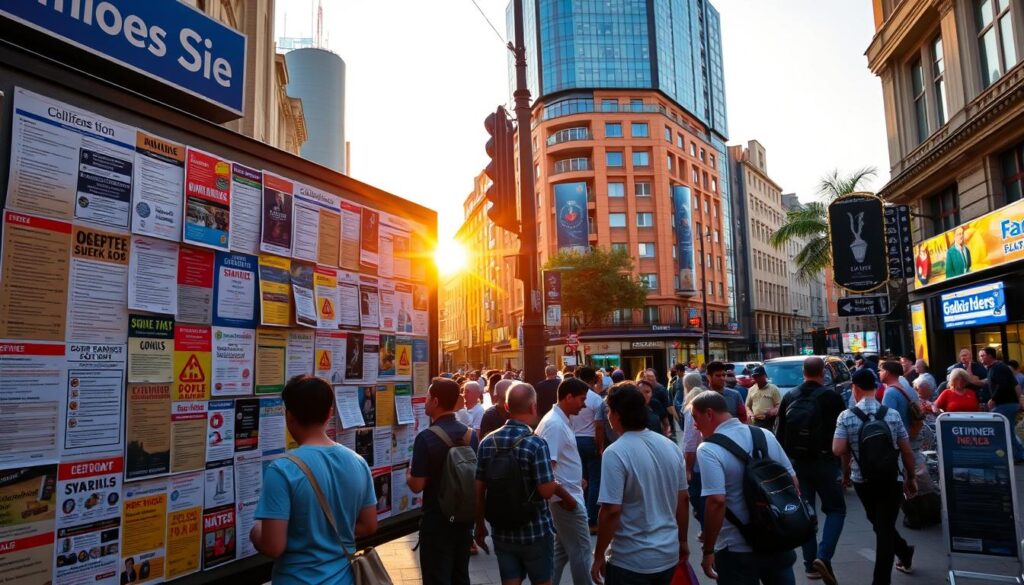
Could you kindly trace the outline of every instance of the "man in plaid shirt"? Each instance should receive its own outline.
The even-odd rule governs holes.
[[[475,536],[476,543],[486,552],[490,552],[485,540],[488,532],[484,517],[487,487],[487,470],[498,449],[507,449],[517,442],[514,450],[531,503],[532,516],[515,528],[494,528],[493,540],[503,585],[520,584],[527,576],[534,585],[547,585],[551,583],[553,568],[554,533],[552,519],[546,501],[555,494],[563,499],[572,499],[571,495],[555,481],[548,446],[544,439],[533,434],[530,424],[537,421],[537,396],[533,387],[525,383],[518,383],[510,387],[506,401],[511,418],[500,428],[489,435],[480,443],[476,476],[477,517]]]

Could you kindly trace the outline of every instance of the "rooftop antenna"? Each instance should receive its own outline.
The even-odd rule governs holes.
[[[317,5],[316,24],[316,28],[314,46],[321,49],[324,48],[323,23],[323,17],[322,0],[319,0]]]

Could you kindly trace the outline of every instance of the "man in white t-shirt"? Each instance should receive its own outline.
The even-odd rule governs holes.
[[[602,398],[595,390],[600,388],[596,370],[588,365],[577,369],[575,373],[576,377],[586,383],[590,389],[585,400],[584,406],[577,415],[570,418],[570,423],[575,436],[583,467],[583,477],[588,485],[585,498],[589,524],[592,533],[596,530],[597,518],[597,502],[600,485],[601,469],[601,453],[603,445],[603,424],[599,422],[595,423],[595,413],[599,412],[603,406]],[[599,424],[601,432],[599,441],[597,431]]]
[[[570,424],[570,417],[578,414],[583,407],[590,389],[584,381],[574,378],[568,378],[559,384],[557,391],[557,402],[541,420],[535,433],[547,441],[555,478],[572,497],[572,501],[566,501],[555,496],[551,498],[549,506],[555,530],[553,583],[561,583],[564,566],[569,563],[573,585],[590,585],[590,538],[587,513],[585,507],[583,469],[574,434]]]
[[[685,469],[681,451],[670,439],[647,429],[647,410],[645,398],[631,381],[613,385],[608,394],[609,422],[620,437],[604,451],[599,501],[601,506],[597,541],[591,573],[595,583],[642,583],[656,585],[668,585],[678,565],[688,559],[688,496]]]
[[[466,381],[463,386],[462,393],[465,403],[465,407],[456,412],[456,417],[457,421],[472,429],[479,434],[481,422],[485,409],[481,402],[482,390],[478,382],[472,381]]]

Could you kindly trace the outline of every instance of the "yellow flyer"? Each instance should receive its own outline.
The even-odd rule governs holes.
[[[124,499],[122,515],[122,582],[135,583],[158,582],[163,581],[165,570],[165,527],[168,492],[166,479],[157,479],[127,485],[124,489]]]
[[[172,579],[198,571],[201,565],[201,533],[202,509],[204,494],[204,472],[199,472],[176,475],[169,479],[169,493],[173,495],[168,504],[166,547],[167,569],[167,578]]]
[[[278,326],[287,327],[292,323],[291,280],[291,259],[267,254],[260,254],[259,259],[260,298],[261,312],[261,324],[267,326]]]
[[[255,391],[256,395],[265,394],[278,394],[283,390],[285,382],[286,362],[288,339],[288,332],[284,330],[278,330],[270,328],[257,328],[256,333],[255,370]]]
[[[211,392],[210,374],[212,365],[210,327],[177,324],[175,328],[174,349],[174,378],[172,386],[172,399],[177,401],[188,400],[209,400]]]
[[[394,396],[395,394],[394,385],[389,384],[385,385],[378,385],[376,393],[376,427],[389,427],[396,424],[395,419]]]
[[[412,363],[413,365],[412,354],[413,342],[411,338],[399,336],[396,342],[395,374],[398,379],[407,380],[411,378],[413,372]]]

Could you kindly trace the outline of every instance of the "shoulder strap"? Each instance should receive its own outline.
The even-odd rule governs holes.
[[[768,458],[768,448],[764,430],[750,424],[749,429],[752,438],[753,454],[755,458]]]
[[[877,420],[884,420],[889,408],[883,404],[880,404],[878,410],[875,415]]]
[[[740,459],[743,464],[746,464],[750,458],[749,454],[747,453],[732,440],[725,436],[717,433],[716,433],[704,439],[704,442],[715,444],[725,449],[739,459]]]
[[[470,446],[473,432],[473,428],[467,428],[466,433],[463,438],[463,446]]]
[[[850,408],[850,411],[856,416],[863,422],[866,423],[869,421],[869,418],[859,407],[855,406]]]
[[[304,461],[294,454],[288,454],[285,458],[293,462],[305,475],[329,524],[334,532],[336,539],[342,547],[344,553],[351,563],[352,555],[345,545],[340,536],[334,516],[323,492],[309,467]]]
[[[439,427],[435,425],[431,425],[428,429],[436,435],[450,448],[454,446],[454,444],[447,432],[446,432]]]

